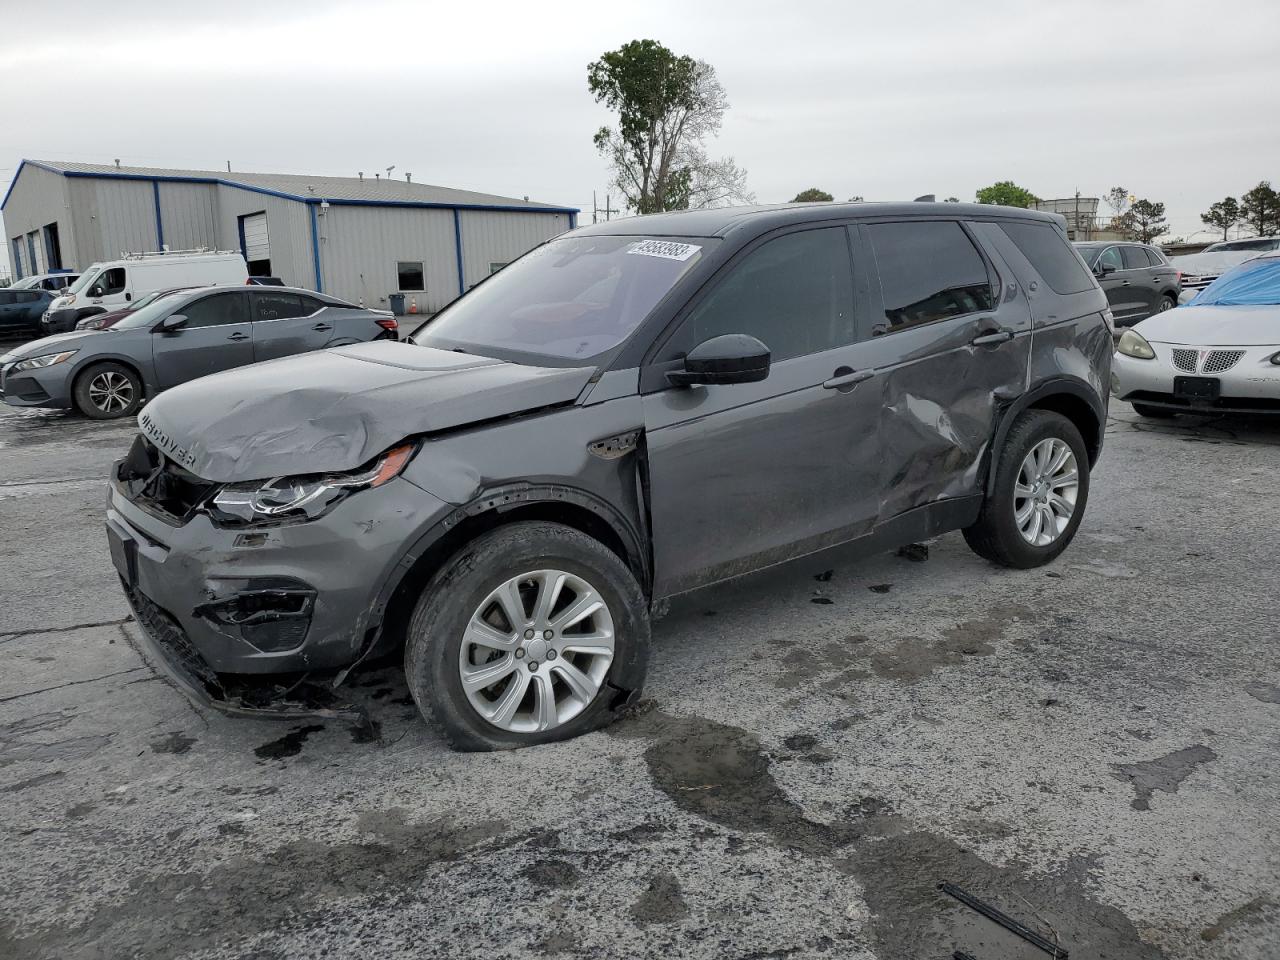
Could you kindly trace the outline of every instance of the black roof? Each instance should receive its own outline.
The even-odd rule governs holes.
[[[602,235],[631,235],[723,237],[736,229],[745,227],[755,233],[790,224],[857,217],[904,217],[1021,218],[1061,223],[1060,215],[1020,208],[980,204],[924,202],[873,202],[839,203],[811,203],[744,206],[669,212],[582,226],[578,233]]]

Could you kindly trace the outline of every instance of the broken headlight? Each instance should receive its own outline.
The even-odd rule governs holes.
[[[381,456],[371,464],[351,472],[275,478],[268,480],[231,484],[222,488],[212,500],[212,508],[215,518],[243,524],[257,524],[316,519],[354,491],[381,486],[398,476],[411,457],[416,446],[410,444],[394,448]]]

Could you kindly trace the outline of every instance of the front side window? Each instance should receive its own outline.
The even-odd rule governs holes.
[[[1109,266],[1115,270],[1119,270],[1124,269],[1119,248],[1114,246],[1105,249],[1098,260],[1098,267]]]
[[[520,354],[566,362],[581,361],[598,356],[620,345],[687,271],[720,241],[708,238],[666,239],[649,237],[588,235],[560,238],[541,245],[470,291],[415,331],[411,340],[420,345],[487,355]]]
[[[703,341],[726,334],[748,334],[768,345],[773,363],[854,343],[856,335],[853,311],[853,278],[846,231],[842,226],[791,233],[764,243],[730,268],[729,273],[690,313],[662,354],[668,360],[687,353]]]
[[[312,311],[304,309],[301,297],[294,294],[256,294],[252,297],[256,305],[255,320],[260,321],[270,321],[303,316]]]
[[[398,262],[397,267],[398,278],[397,282],[399,291],[425,291],[425,276],[422,262]]]
[[[879,273],[888,332],[993,308],[994,299],[985,263],[961,226],[953,221],[919,221],[915,222],[870,224],[868,229]]]
[[[124,291],[126,284],[126,272],[124,267],[115,267],[103,271],[99,274],[90,291],[90,295],[102,296],[116,294]]]
[[[177,311],[187,317],[186,328],[191,329],[205,327],[244,323],[248,321],[248,310],[243,291],[232,293],[222,293],[204,297],[187,304]]]

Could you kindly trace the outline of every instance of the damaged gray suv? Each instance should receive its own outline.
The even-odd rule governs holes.
[[[269,711],[300,684],[324,678],[330,691],[355,665],[401,647],[414,700],[459,749],[498,749],[559,740],[602,726],[642,688],[653,612],[669,597],[819,551],[872,552],[959,529],[979,555],[1021,569],[1049,562],[1065,549],[1080,524],[1103,439],[1112,337],[1106,298],[1067,240],[1059,217],[991,206],[916,203],[784,206],[662,214],[582,228],[540,246],[469,292],[403,341],[350,345],[209,376],[161,393],[140,416],[141,434],[114,471],[107,520],[112,556],[157,664],[184,682],[188,691],[230,711]]]

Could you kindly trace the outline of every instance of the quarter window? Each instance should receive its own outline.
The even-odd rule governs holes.
[[[1010,238],[1038,273],[1053,290],[1060,294],[1077,293],[1093,288],[1093,279],[1083,267],[1079,258],[1058,231],[1050,224],[1034,221],[1002,222],[1000,227]]]
[[[248,310],[244,292],[214,294],[204,297],[174,311],[187,317],[186,328],[195,328],[244,323],[248,321]]]
[[[994,298],[985,263],[959,224],[955,222],[918,221],[914,222],[872,224],[868,228],[880,278],[885,318],[890,332],[951,317],[992,309]]]
[[[489,267],[489,274],[491,275],[496,273],[508,265],[508,262],[490,262]]]
[[[774,363],[853,343],[856,338],[853,310],[853,284],[851,263],[845,230],[842,226],[792,233],[767,242],[747,255],[689,314],[664,355],[671,358],[686,353],[704,341],[725,334],[739,333],[754,336],[768,346]]]
[[[425,291],[425,276],[422,262],[398,262],[397,266],[398,278],[398,291]]]

